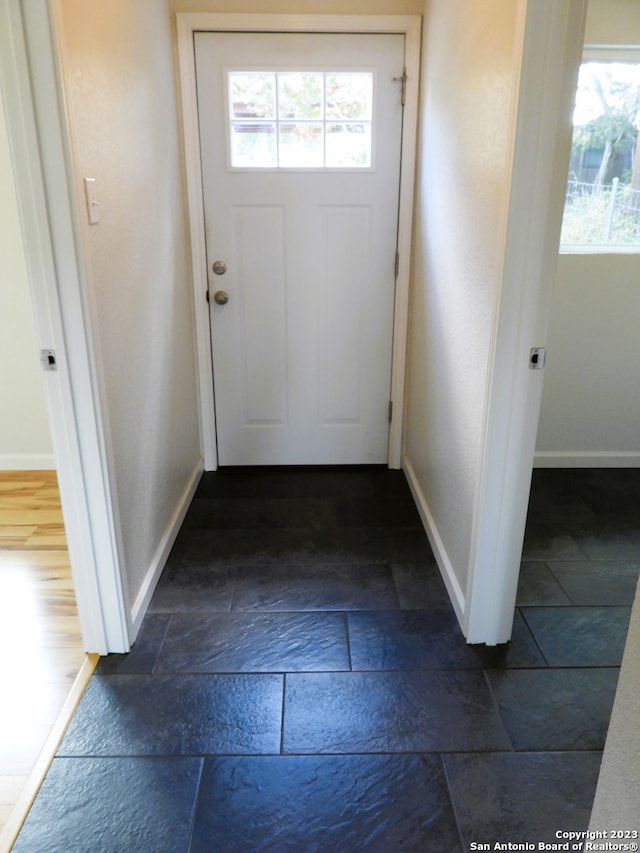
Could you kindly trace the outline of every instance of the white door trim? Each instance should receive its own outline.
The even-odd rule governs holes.
[[[205,311],[208,273],[206,260],[202,178],[201,174],[193,35],[198,31],[398,33],[406,36],[405,56],[408,81],[403,122],[398,234],[399,263],[395,297],[391,395],[394,413],[389,434],[389,467],[399,469],[401,462],[402,426],[403,421],[409,288],[419,87],[421,16],[281,15],[223,14],[213,13],[187,13],[177,15],[178,46],[193,278],[200,408],[201,446],[206,470],[215,470],[217,466],[215,427],[215,411],[208,311]]]
[[[511,635],[535,449],[544,371],[528,369],[530,348],[545,346],[557,257],[572,132],[571,115],[582,50],[587,0],[564,0],[550,4],[529,0],[519,0],[522,38],[522,63],[516,114],[512,117],[515,133],[508,218],[502,239],[503,261],[502,280],[496,296],[490,359],[491,369],[486,391],[480,480],[476,496],[463,629],[468,642],[492,645],[508,641]]]
[[[125,652],[129,649],[130,624],[126,588],[122,577],[115,500],[110,484],[107,445],[98,392],[98,381],[85,296],[81,241],[78,235],[69,159],[70,149],[65,120],[51,3],[46,0],[26,0],[0,4],[0,87],[4,101],[39,347],[56,350],[57,371],[46,374],[46,389],[67,539],[84,646],[89,653]]]

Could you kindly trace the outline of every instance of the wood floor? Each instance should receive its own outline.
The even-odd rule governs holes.
[[[83,650],[55,471],[29,471],[0,473],[0,853],[9,850],[76,704],[97,662],[97,656],[86,655]]]

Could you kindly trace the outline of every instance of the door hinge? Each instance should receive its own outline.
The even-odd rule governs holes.
[[[398,252],[396,252],[395,259],[395,277],[397,280],[399,272],[400,256]]]
[[[406,90],[408,77],[407,75],[406,68],[403,68],[403,72],[401,77],[395,77],[392,79],[396,82],[401,82],[401,103],[403,107],[406,102]]]
[[[393,412],[393,401],[389,401],[388,408],[388,420],[390,424],[392,422]]]
[[[408,76],[407,78],[406,68],[403,68],[402,82],[401,103],[404,107],[406,103],[406,96],[407,84]]]

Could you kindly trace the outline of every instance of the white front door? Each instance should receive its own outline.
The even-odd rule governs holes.
[[[387,457],[402,117],[403,34],[262,34],[201,32],[194,35],[209,280],[211,334],[219,463],[223,465],[386,463]]]

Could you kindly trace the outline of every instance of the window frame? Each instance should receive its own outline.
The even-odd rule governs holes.
[[[225,100],[225,135],[227,171],[231,173],[255,173],[260,174],[274,172],[285,173],[301,172],[308,174],[328,172],[366,174],[376,171],[376,153],[375,132],[377,119],[376,108],[378,81],[376,68],[359,66],[297,66],[279,65],[266,68],[245,64],[225,67],[223,71],[223,88]],[[296,72],[327,75],[336,74],[367,74],[371,76],[371,117],[365,121],[357,119],[347,123],[370,125],[370,160],[368,166],[306,166],[294,165],[290,166],[278,164],[274,166],[238,166],[232,164],[232,147],[231,128],[234,121],[229,90],[229,78],[232,73],[275,73],[277,89],[277,75]],[[289,119],[281,119],[277,114],[277,100],[276,103],[276,114],[271,121],[275,126],[277,152],[279,148],[278,138],[280,125],[290,123]],[[328,119],[323,115],[323,119],[309,122],[323,125],[323,160],[325,156],[325,145],[324,132],[327,124],[342,123],[341,119]]]
[[[610,63],[623,62],[634,63],[640,65],[640,45],[585,44],[583,51],[581,65],[590,62]],[[612,242],[590,243],[584,243],[566,242],[562,240],[562,225],[559,246],[559,254],[566,255],[611,254],[640,254],[640,235],[636,244],[625,244]],[[571,145],[573,145],[573,128],[576,126],[572,124],[572,140]],[[565,181],[569,181],[569,172]],[[564,208],[563,210],[563,224],[564,222]]]

